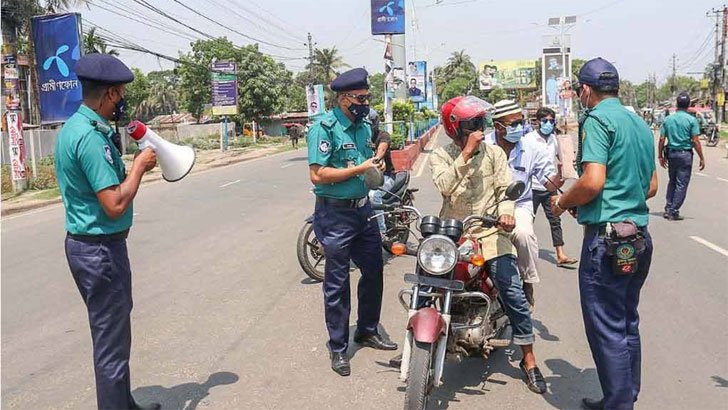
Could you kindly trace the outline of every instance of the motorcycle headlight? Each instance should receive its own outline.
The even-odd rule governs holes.
[[[418,264],[428,273],[434,275],[441,275],[445,274],[453,269],[457,263],[459,254],[457,246],[450,238],[442,235],[432,235],[424,240],[420,245],[418,251]]]

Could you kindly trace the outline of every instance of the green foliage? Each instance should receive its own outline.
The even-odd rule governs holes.
[[[99,37],[95,33],[96,27],[92,27],[87,34],[83,36],[83,44],[84,52],[88,54],[91,53],[99,53],[113,55],[118,57],[119,53],[116,49],[107,49],[106,41]]]
[[[452,79],[446,83],[440,88],[440,101],[444,102],[454,97],[464,95],[468,95],[473,88],[474,80],[471,78],[462,75]]]
[[[588,61],[587,60],[576,58],[575,58],[571,60],[571,71],[573,76],[576,77],[584,64]]]
[[[408,100],[404,102],[400,101],[394,101],[392,106],[393,114],[393,121],[411,121],[415,110],[414,104]]]
[[[674,93],[687,92],[692,95],[696,95],[700,90],[700,82],[689,76],[675,76],[676,89]],[[669,100],[672,96],[672,80],[670,77],[665,84],[658,88],[656,93],[657,101],[664,101]]]
[[[372,96],[371,103],[372,105],[383,104],[384,98],[384,73],[377,73],[369,76],[370,92]]]
[[[127,104],[127,111],[133,118],[138,116],[141,103],[149,97],[150,93],[150,83],[146,75],[138,68],[132,68],[132,72],[134,73],[134,81],[126,86],[126,92],[125,97]]]
[[[339,73],[339,69],[350,66],[344,61],[336,47],[335,46],[329,49],[314,49],[313,64],[309,63],[305,69],[310,69],[313,65],[315,84],[323,84],[328,85]]]
[[[494,87],[494,88],[490,90],[485,99],[487,101],[492,104],[509,97],[508,94],[503,88],[499,87]]]
[[[397,149],[401,149],[405,146],[406,138],[405,134],[400,130],[399,129],[395,129],[391,135],[391,149],[395,150]]]

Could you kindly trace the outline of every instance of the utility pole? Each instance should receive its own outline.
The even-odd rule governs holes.
[[[712,81],[711,92],[711,96],[713,103],[713,108],[715,116],[718,122],[722,120],[722,110],[719,106],[718,95],[719,89],[719,82],[722,81],[724,68],[723,63],[724,52],[722,50],[721,32],[720,23],[721,18],[724,18],[725,6],[721,9],[712,9],[706,13],[706,17],[715,16],[715,35],[714,58],[714,62],[712,66],[712,71],[711,75]],[[722,89],[722,84],[720,86]]]
[[[676,79],[676,61],[677,57],[675,53],[673,53],[672,58],[672,69],[671,86],[671,90],[672,98],[675,99],[677,90]]]
[[[313,84],[314,66],[313,67],[314,54],[313,48],[314,44],[312,38],[312,36],[310,32],[308,32],[308,40],[307,45],[309,49],[309,72],[311,79],[311,80]]]

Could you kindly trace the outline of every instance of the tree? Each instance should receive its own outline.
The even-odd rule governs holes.
[[[98,53],[107,54],[115,56],[119,55],[118,51],[114,49],[107,49],[106,41],[99,37],[95,33],[96,27],[92,27],[87,34],[83,36],[83,44],[84,52],[88,54],[93,53]]]
[[[700,91],[700,82],[689,76],[675,76],[676,93],[685,92],[695,95]],[[670,78],[667,82],[657,89],[656,95],[657,97],[657,101],[666,101],[671,99],[673,94],[672,89],[672,79]]]
[[[577,76],[582,67],[587,61],[583,59],[582,59],[575,58],[571,60],[571,68],[572,76],[576,77]]]
[[[329,49],[314,49],[313,63],[309,63],[306,67],[308,69],[314,68],[315,77],[318,81],[318,83],[329,84],[339,73],[339,68],[349,67],[349,65],[344,62],[335,46]]]
[[[384,100],[384,73],[377,73],[369,76],[370,92],[372,96],[371,105],[383,104]]]
[[[150,94],[150,83],[145,74],[139,68],[131,68],[134,75],[134,81],[128,84],[126,87],[125,99],[127,104],[127,113],[129,113],[131,117],[135,118],[140,117],[141,112],[140,109],[142,102],[148,98]]]

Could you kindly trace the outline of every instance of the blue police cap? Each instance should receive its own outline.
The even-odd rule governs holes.
[[[331,90],[337,92],[365,89],[369,89],[368,78],[368,72],[362,68],[356,68],[340,74],[337,78],[333,80],[330,86]]]
[[[615,91],[619,89],[619,75],[617,69],[609,62],[600,57],[598,57],[586,62],[582,67],[578,75],[578,79],[580,83],[589,85],[600,91]]]
[[[77,62],[75,66],[75,70],[77,77],[81,80],[86,80],[109,84],[118,84],[129,83],[134,80],[134,76],[131,70],[121,61],[115,57],[107,54],[94,53],[82,56]]]

